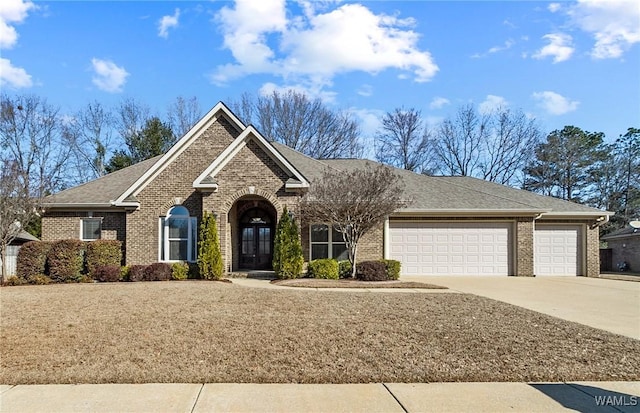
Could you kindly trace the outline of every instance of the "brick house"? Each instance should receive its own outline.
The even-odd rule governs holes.
[[[636,228],[629,226],[606,235],[602,237],[602,240],[607,242],[608,246],[612,253],[612,270],[617,270],[619,264],[626,262],[628,267],[627,270],[636,273],[640,272],[640,228]]]
[[[299,212],[299,201],[313,182],[320,178],[325,168],[344,170],[361,167],[371,161],[361,159],[315,160],[281,144],[267,141],[253,126],[245,126],[223,103],[219,103],[165,154],[48,197],[42,224],[42,239],[116,239],[123,242],[126,264],[148,264],[159,261],[196,260],[197,230],[203,211],[213,212],[218,218],[221,247],[226,270],[270,268],[275,225],[286,206],[300,227],[305,260],[327,257],[342,259],[346,256],[341,235],[328,225],[307,222]],[[410,205],[388,217],[379,227],[365,236],[359,245],[359,260],[390,258],[402,261],[402,275],[574,275],[599,276],[598,227],[611,213],[469,177],[433,177],[395,169],[403,179]]]

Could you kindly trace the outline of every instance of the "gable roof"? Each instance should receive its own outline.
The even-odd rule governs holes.
[[[308,188],[309,183],[305,177],[278,151],[250,124],[194,181],[193,188],[217,188],[215,181],[215,177],[241,149],[245,147],[249,141],[255,142],[281,169],[287,173],[290,177],[285,184],[285,189],[292,190],[304,188]]]
[[[632,226],[628,226],[601,237],[602,240],[616,239],[621,238],[625,238],[640,237],[640,229],[631,227]]]

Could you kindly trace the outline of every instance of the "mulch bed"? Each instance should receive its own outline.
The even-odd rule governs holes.
[[[273,280],[270,282],[281,286],[294,287],[317,288],[363,288],[367,289],[378,288],[394,288],[417,289],[447,289],[447,287],[426,283],[395,280],[385,281],[363,281],[351,279],[341,279],[337,280],[325,279],[301,278],[299,279]]]
[[[408,292],[384,292],[283,289],[250,288],[234,284],[201,281],[50,285],[1,288],[0,347],[0,384],[201,382],[296,383],[442,382],[461,381],[559,381],[640,380],[640,341],[624,337],[481,297],[465,294],[436,294]]]

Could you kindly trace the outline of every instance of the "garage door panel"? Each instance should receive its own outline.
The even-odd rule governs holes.
[[[553,276],[566,275],[570,276],[581,275],[582,240],[581,237],[581,226],[577,225],[561,225],[539,224],[536,226],[534,240],[534,271],[537,276]]]
[[[511,263],[511,224],[507,222],[499,223],[470,223],[456,222],[420,223],[394,222],[390,221],[391,258],[402,262],[402,275],[509,275]],[[420,250],[418,265],[413,265],[414,261],[408,252],[408,247],[414,245]],[[416,235],[418,239],[406,235],[410,233]],[[398,248],[397,244],[403,244],[402,248]]]

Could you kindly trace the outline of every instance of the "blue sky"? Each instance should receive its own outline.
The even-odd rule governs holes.
[[[367,1],[363,2],[254,0],[250,1],[48,1],[2,0],[0,4],[0,88],[8,94],[38,94],[70,114],[93,100],[114,107],[124,97],[133,97],[162,115],[177,96],[197,97],[205,112],[219,101],[238,99],[243,92],[262,93],[293,88],[323,99],[330,107],[352,111],[362,123],[363,137],[371,137],[384,113],[400,106],[417,108],[431,124],[453,115],[460,106],[471,102],[484,110],[499,106],[520,110],[537,119],[545,134],[570,124],[589,131],[604,132],[611,141],[631,127],[640,127],[640,3],[633,1],[538,2],[534,1]]]

